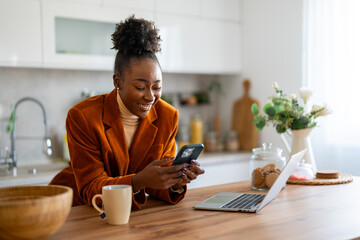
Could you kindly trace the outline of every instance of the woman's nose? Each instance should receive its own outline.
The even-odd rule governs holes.
[[[154,101],[155,98],[154,93],[152,90],[147,90],[145,93],[145,99],[150,102]]]

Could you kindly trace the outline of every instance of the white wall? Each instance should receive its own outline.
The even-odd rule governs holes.
[[[243,56],[243,76],[250,79],[252,82],[251,95],[260,101],[261,107],[268,101],[268,97],[274,93],[272,86],[273,82],[277,81],[280,87],[287,93],[297,93],[298,89],[302,86],[302,22],[303,0],[273,0],[269,1],[259,0],[243,0],[243,30],[242,34],[243,38],[243,44],[242,48]],[[263,129],[260,133],[260,142],[270,142],[279,147],[284,147],[278,135],[272,126]]]

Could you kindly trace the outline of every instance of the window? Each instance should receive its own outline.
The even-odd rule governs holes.
[[[326,169],[333,168],[356,175],[360,174],[360,141],[360,109],[358,109],[360,92],[360,1],[356,0],[307,0],[305,7],[305,36],[304,81],[310,88],[315,90],[314,102],[326,101],[333,110],[332,114],[322,119],[319,118],[318,127],[312,137],[313,147],[317,146],[315,156],[319,169]]]

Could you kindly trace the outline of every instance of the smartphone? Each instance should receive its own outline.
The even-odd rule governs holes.
[[[174,161],[173,161],[172,165],[175,165],[184,163],[188,163],[192,160],[196,160],[200,154],[204,147],[204,145],[202,144],[191,144],[187,145],[184,145],[180,150],[176,156]]]

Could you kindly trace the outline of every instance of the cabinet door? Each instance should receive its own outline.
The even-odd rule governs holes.
[[[104,5],[105,6],[118,7],[122,7],[140,9],[144,9],[148,11],[153,11],[155,7],[155,0],[102,0]]]
[[[40,4],[39,0],[0,0],[0,65],[5,66],[41,66],[41,57],[42,53],[41,48]]]
[[[153,19],[153,12],[136,9],[116,7],[106,7],[101,5],[91,4],[82,4],[78,2],[73,3],[61,1],[49,0],[43,2],[43,19],[44,67],[81,69],[112,70],[116,51],[111,49],[112,47],[111,35],[115,29],[115,24],[124,20],[132,14],[151,20]]]
[[[196,16],[196,17],[200,16],[200,0],[180,0],[182,1],[176,0],[156,0],[156,9],[157,13],[170,13],[184,15],[189,15]]]
[[[205,73],[212,74],[217,74],[221,73],[226,74],[238,73],[240,70],[240,24],[231,22],[225,22],[213,20],[188,17],[186,18],[176,15],[158,14],[157,19],[157,23],[160,30],[160,34],[162,38],[162,51],[159,55],[159,60],[165,72]]]
[[[207,18],[236,21],[241,21],[241,0],[201,0],[201,16]]]

